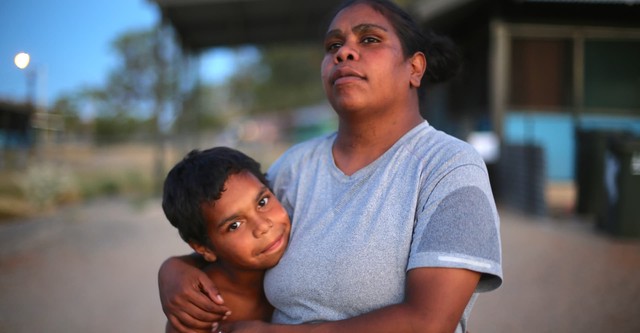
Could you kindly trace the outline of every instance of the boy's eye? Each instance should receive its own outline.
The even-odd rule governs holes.
[[[242,222],[237,221],[236,222],[232,222],[229,226],[229,231],[234,231],[238,229],[240,227],[241,223]]]
[[[269,201],[269,198],[267,197],[265,197],[261,199],[258,204],[259,204],[259,207],[263,207],[267,205]]]

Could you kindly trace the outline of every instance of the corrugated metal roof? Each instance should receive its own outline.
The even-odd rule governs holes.
[[[185,47],[196,51],[216,46],[226,45],[275,43],[308,41],[322,36],[323,24],[332,10],[341,0],[315,0],[311,1],[293,0],[146,0],[157,4],[166,20],[174,26]],[[478,4],[491,3],[487,0],[421,0],[414,2],[412,14],[420,21],[428,21],[458,9]],[[609,4],[613,6],[630,5],[640,5],[640,0],[509,0],[515,3],[543,3]]]
[[[148,0],[157,4],[161,10],[164,18],[174,26],[184,45],[188,48],[196,51],[216,46],[226,45],[279,43],[307,41],[322,37],[324,27],[323,24],[331,11],[341,0],[304,1],[298,0]]]

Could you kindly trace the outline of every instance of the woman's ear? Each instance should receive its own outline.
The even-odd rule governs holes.
[[[191,248],[196,252],[202,255],[205,260],[209,262],[214,262],[217,260],[217,256],[215,252],[210,248],[201,244],[191,241],[189,242],[188,242]]]
[[[410,81],[410,87],[416,88],[420,87],[422,78],[424,75],[427,68],[427,61],[424,53],[420,52],[416,52],[410,59],[411,72]]]

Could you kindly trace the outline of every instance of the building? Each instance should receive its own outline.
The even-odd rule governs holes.
[[[9,149],[17,149],[30,147],[32,143],[32,124],[33,108],[31,104],[19,103],[4,101],[0,101],[0,145],[4,150]]]
[[[570,181],[574,179],[575,132],[584,129],[622,130],[640,134],[640,20],[640,1],[586,0],[582,1],[558,0],[451,0],[447,1],[420,1],[416,11],[424,23],[451,36],[463,49],[467,65],[460,78],[446,88],[448,120],[462,137],[469,131],[489,129],[496,131],[504,144],[534,144],[543,147],[548,179],[555,181]]]
[[[0,169],[23,164],[28,152],[33,145],[33,139],[32,122],[34,111],[33,106],[28,103],[18,103],[6,101],[0,101]]]
[[[461,48],[466,62],[459,78],[428,91],[427,105],[423,111],[424,116],[437,127],[464,140],[473,133],[492,133],[501,144],[500,165],[492,180],[509,184],[511,192],[505,196],[518,199],[526,210],[538,213],[545,212],[544,187],[547,182],[574,182],[576,178],[577,135],[587,130],[624,131],[640,136],[640,11],[640,0],[417,0],[401,2],[426,29],[430,28],[450,36]],[[323,26],[329,12],[339,1],[264,0],[260,1],[154,0],[162,10],[164,21],[174,27],[185,49],[193,53],[212,46],[299,41],[322,35],[317,29]]]

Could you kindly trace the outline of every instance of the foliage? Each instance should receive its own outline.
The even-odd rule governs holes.
[[[111,71],[105,90],[105,101],[109,107],[108,111],[121,114],[128,113],[143,117],[148,116],[154,113],[154,108],[172,94],[177,84],[177,77],[168,73],[172,68],[172,51],[162,40],[159,36],[159,32],[155,29],[125,33],[114,41],[113,46],[116,52],[118,63],[115,69]],[[107,108],[101,111],[106,112]]]
[[[78,174],[78,189],[83,199],[90,199],[103,196],[123,195],[134,196],[151,196],[153,191],[153,185],[149,173],[144,174],[142,170],[126,169],[116,171],[102,170],[88,174]]]
[[[136,31],[125,33],[113,42],[113,47],[117,57],[117,66],[110,72],[106,86],[85,92],[85,97],[89,98],[96,114],[95,125],[96,142],[101,144],[119,142],[136,137],[140,132],[148,136],[156,136],[162,131],[161,122],[175,93],[178,76],[173,74],[175,70],[174,60],[177,50],[159,37],[159,31],[154,28],[149,30]]]
[[[30,162],[22,169],[9,170],[5,169],[0,170],[0,220],[25,217],[40,214],[67,204],[89,200],[106,196],[117,196],[131,199],[136,202],[144,201],[156,195],[150,167],[150,157],[154,148],[151,144],[123,144],[104,147],[88,147],[82,150],[75,146],[40,152],[38,156],[32,156]]]
[[[60,115],[63,119],[64,129],[70,131],[75,132],[82,131],[83,127],[82,121],[79,115],[79,111],[78,100],[74,96],[70,95],[64,95],[58,99],[52,107],[50,111],[51,113]]]
[[[258,113],[272,111],[286,111],[299,107],[317,103],[325,99],[319,75],[320,67],[323,55],[320,47],[303,44],[297,45],[281,45],[261,48],[261,59],[257,62],[238,69],[236,74],[230,79],[230,90],[235,102],[246,107],[251,113]]]
[[[96,144],[101,145],[118,143],[122,143],[133,139],[141,133],[148,133],[153,131],[153,125],[149,125],[149,120],[141,119],[126,114],[118,115],[103,115],[98,116],[94,121],[95,130],[96,134],[94,139]]]
[[[62,128],[64,135],[69,138],[73,138],[85,140],[94,134],[94,130],[93,123],[84,119],[82,113],[85,112],[85,118],[87,111],[91,109],[93,98],[93,90],[84,89],[72,93],[66,94],[58,98],[50,110],[50,113],[61,116],[62,122]]]
[[[20,185],[25,197],[38,208],[45,208],[64,200],[69,197],[76,196],[75,178],[63,168],[50,163],[44,163],[40,164],[33,164],[29,166],[21,180]]]
[[[143,133],[150,138],[161,138],[167,129],[177,133],[193,133],[222,127],[246,113],[283,112],[322,101],[324,96],[319,75],[322,51],[317,45],[280,45],[260,48],[260,57],[254,61],[237,65],[236,71],[226,83],[219,85],[203,85],[198,81],[185,91],[178,92],[179,79],[185,77],[179,72],[181,53],[164,38],[160,38],[163,32],[154,29],[126,32],[112,43],[117,62],[104,86],[85,90],[72,95],[64,96],[55,103],[54,110],[63,116],[66,131],[93,134],[97,143],[102,144],[121,142],[138,136]],[[93,132],[87,130],[88,124],[79,115],[79,110],[91,108]]]
[[[231,107],[225,107],[223,102],[224,88],[211,85],[202,85],[199,81],[190,92],[185,97],[181,109],[177,112],[174,120],[172,126],[173,131],[179,134],[201,132],[210,129],[215,129],[223,126],[226,122],[225,113],[230,111]]]

